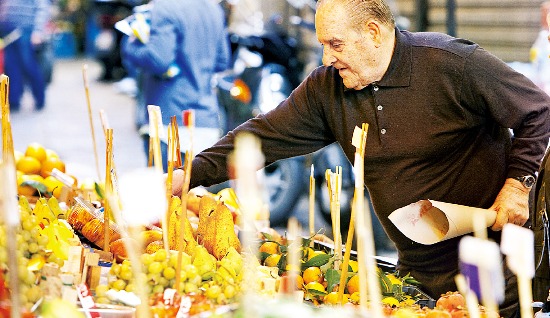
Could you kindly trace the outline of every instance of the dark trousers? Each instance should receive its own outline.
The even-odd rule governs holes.
[[[44,77],[33,46],[31,43],[31,31],[22,31],[21,37],[11,44],[4,48],[4,62],[5,74],[9,77],[10,89],[9,96],[10,110],[17,111],[20,107],[20,102],[24,92],[25,86],[28,85],[34,98],[36,109],[43,109],[45,102],[45,93],[46,85]]]

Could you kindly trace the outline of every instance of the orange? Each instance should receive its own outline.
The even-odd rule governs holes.
[[[259,249],[260,252],[264,252],[270,254],[278,254],[279,252],[279,246],[277,243],[268,241],[262,244]]]
[[[39,160],[34,157],[29,156],[25,156],[19,160],[16,165],[16,169],[21,171],[26,174],[39,174],[41,169],[41,164]]]
[[[312,266],[305,269],[302,276],[305,284],[308,284],[312,282],[316,282],[321,283],[323,280],[323,276],[320,268]]]
[[[57,157],[49,157],[42,162],[42,166],[41,168],[40,175],[45,178],[49,176],[54,168],[55,168],[62,172],[65,172],[65,163]]]
[[[40,144],[36,142],[33,142],[28,145],[25,152],[25,156],[28,156],[36,158],[37,160],[41,162],[45,160],[46,158],[46,149]]]
[[[356,274],[350,278],[347,284],[347,290],[349,294],[354,294],[355,292],[359,292],[359,275]]]
[[[36,189],[30,186],[21,186],[22,182],[31,180],[36,181],[43,183],[44,183],[44,179],[39,175],[33,174],[25,174],[27,175],[22,175],[20,179],[18,181],[18,194],[26,196],[31,196],[35,195],[36,191]]]

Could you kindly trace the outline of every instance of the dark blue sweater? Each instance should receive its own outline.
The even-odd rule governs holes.
[[[211,85],[212,77],[215,72],[223,71],[229,66],[230,58],[229,44],[225,27],[223,10],[218,4],[211,0],[153,0],[151,12],[151,30],[150,39],[145,45],[137,40],[127,42],[123,49],[124,58],[143,70],[143,91],[146,105],[156,105],[161,108],[164,124],[169,124],[171,116],[177,115],[178,125],[182,123],[182,110],[195,109],[196,127],[220,128],[217,100]],[[169,79],[161,78],[163,74],[174,61],[182,72],[176,77]]]

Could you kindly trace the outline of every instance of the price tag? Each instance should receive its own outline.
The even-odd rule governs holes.
[[[533,278],[535,274],[534,255],[534,235],[531,230],[512,224],[508,223],[504,225],[502,232],[501,247],[502,253],[506,255],[507,264],[512,272],[517,275],[521,274],[523,276]]]

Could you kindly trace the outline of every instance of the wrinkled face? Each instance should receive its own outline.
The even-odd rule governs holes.
[[[342,7],[330,3],[319,6],[315,16],[316,32],[318,40],[323,47],[323,63],[326,67],[331,65],[338,69],[344,84],[347,88],[359,90],[379,79],[376,72],[377,64],[375,45],[370,32],[366,26],[362,27],[360,32],[357,27],[352,27],[346,12]]]

